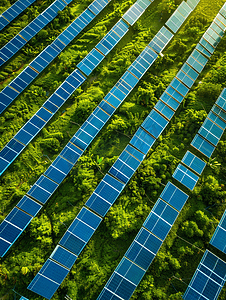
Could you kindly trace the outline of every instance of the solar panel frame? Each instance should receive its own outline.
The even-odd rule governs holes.
[[[215,146],[217,146],[217,144],[221,137],[223,133],[224,132],[222,128],[221,128],[210,120],[211,119],[205,119],[205,120],[202,125],[198,132],[198,133]]]

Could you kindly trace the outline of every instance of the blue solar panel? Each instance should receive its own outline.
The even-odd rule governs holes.
[[[153,136],[153,137],[158,138],[165,128],[167,126],[168,122],[167,120],[154,110],[153,109],[142,124],[141,126]]]
[[[199,177],[192,172],[188,169],[182,165],[180,163],[172,176],[181,183],[191,190],[193,190],[199,178]]]
[[[170,84],[173,88],[179,92],[183,97],[185,97],[189,90],[187,87],[176,78],[174,78]]]
[[[142,227],[139,232],[129,248],[126,253],[125,256],[126,257],[142,268],[146,270],[148,269],[158,251],[162,244],[162,241]]]
[[[51,196],[54,192],[58,186],[55,182],[43,175],[42,175],[31,188],[28,192],[27,194],[31,196],[39,201],[44,204],[46,203],[46,202]]]
[[[168,203],[180,212],[189,196],[173,184],[170,182],[169,181],[163,190],[160,196],[161,199]]]
[[[221,108],[225,111],[226,111],[226,102],[224,98],[220,95],[216,102],[216,105]]]
[[[153,233],[154,234],[163,241],[166,237],[172,226],[178,215],[178,211],[177,211],[169,205],[160,199],[159,198],[149,215],[145,221],[143,226]]]
[[[95,231],[102,219],[98,216],[85,208],[82,208],[82,209],[78,215],[72,223],[64,235],[59,243],[61,245],[78,256]]]
[[[91,74],[91,73],[100,63],[104,58],[104,55],[100,53],[100,52],[95,49],[92,49],[89,53],[77,66],[81,71],[87,75],[87,76]]]
[[[194,10],[195,8],[199,2],[199,0],[187,0],[187,4]]]
[[[61,156],[73,164],[75,164],[82,154],[83,152],[77,147],[70,142],[64,147],[64,148],[60,154],[60,156]]]
[[[107,55],[114,47],[119,41],[127,32],[129,30],[129,26],[121,19],[122,20],[119,20],[101,41],[97,44],[95,48],[105,55]]]
[[[223,130],[223,129],[218,126],[210,120],[208,119],[206,119],[201,127],[198,132],[201,135],[215,146],[216,146],[222,135],[224,131]]]
[[[105,176],[95,190],[91,196],[87,201],[85,205],[90,208],[101,216],[104,217],[107,212],[115,201],[121,192],[125,185],[112,177],[108,175],[105,175]]]
[[[124,150],[116,161],[110,169],[109,172],[111,174],[115,177],[119,179],[121,181],[125,183],[127,183],[130,179],[139,166],[141,162],[141,161],[135,158],[134,155],[132,155],[125,150]],[[144,159],[144,155],[143,154],[143,158],[142,161]]]
[[[42,207],[42,205],[41,205],[35,201],[30,198],[26,196],[24,196],[19,202],[17,205],[17,207],[21,209],[27,213],[35,217],[39,211]]]
[[[222,113],[226,115],[224,112],[215,105],[214,106],[210,112],[209,113],[207,117],[209,119],[222,128],[222,130],[225,130],[226,126],[226,118],[225,120],[225,121],[224,121],[214,113],[213,114],[213,110],[217,111],[221,111],[220,114]]]
[[[155,142],[155,138],[153,138],[150,134],[145,131],[140,127],[139,127],[137,131],[134,135],[132,139],[130,140],[130,144],[132,145],[142,152],[142,153],[147,154],[150,149],[154,143]]]
[[[215,49],[213,46],[212,46],[202,37],[200,41],[198,42],[207,50],[208,50],[212,55]]]
[[[169,85],[166,90],[165,93],[166,93],[176,100],[177,102],[181,103],[183,101],[184,97],[185,96],[183,96],[177,91],[172,87]],[[164,101],[162,98],[160,99]]]
[[[211,53],[205,49],[202,45],[198,43],[195,49],[196,49],[203,54],[209,58],[211,57]],[[216,26],[218,27],[217,24]]]
[[[215,149],[216,148],[207,141],[199,135],[197,133],[196,135],[192,142],[191,141],[191,145],[202,153],[209,158],[210,158],[212,154]]]
[[[29,300],[29,299],[22,296],[21,296],[19,300]]]
[[[214,21],[218,26],[224,30],[225,30],[226,26],[226,19],[220,14],[219,14],[215,17]]]
[[[189,151],[187,151],[182,160],[182,164],[183,163],[189,167],[198,174],[201,175],[201,174],[204,169],[206,165],[206,163],[195,155]]]
[[[170,121],[174,114],[174,111],[162,101],[160,100],[159,100],[154,107],[154,108]]]
[[[195,49],[189,57],[186,62],[192,67],[199,73],[201,73],[204,67],[208,61],[208,59],[206,58],[199,52]]]
[[[168,94],[169,93],[164,92],[160,97],[161,100],[171,108],[172,108],[175,112],[179,106],[180,105],[178,101],[176,101],[173,97]]]
[[[129,71],[135,75],[136,77],[140,79],[150,67],[158,57],[157,53],[148,47],[146,47],[138,57],[132,64],[128,69],[128,71]]]
[[[166,26],[170,28],[175,34],[181,26],[185,20],[185,18],[179,11],[180,6],[181,6],[181,9],[183,9],[183,5],[181,4],[177,9],[169,19],[166,23]]]
[[[136,3],[121,17],[125,20],[131,25],[133,25],[142,14],[142,13],[146,10],[142,7],[137,3]],[[149,5],[151,4],[150,2]]]
[[[68,269],[49,259],[45,262],[45,263],[41,269],[29,285],[28,288],[30,290],[48,299],[52,299],[51,298],[61,283],[70,271]]]
[[[209,251],[206,250],[199,265],[198,266],[192,279],[189,284],[188,288],[183,296],[183,299],[188,300],[198,300],[200,299],[215,300],[217,299],[226,279],[226,263],[222,260]]]
[[[115,299],[113,300],[120,299],[129,300],[133,293],[143,276],[145,272],[145,271],[124,257],[121,261],[109,280],[106,285],[103,291],[98,298],[98,300],[110,299]],[[117,297],[113,298],[112,297],[112,295],[114,295]],[[107,298],[105,297],[110,297],[111,298]]]
[[[210,244],[211,244],[223,252],[226,253],[226,211],[225,211],[214,233],[211,239]]]
[[[90,4],[88,8],[95,14],[97,14],[105,7],[108,2],[107,0],[95,0],[94,2]]]
[[[99,107],[109,115],[109,116],[113,114],[115,110],[115,109],[112,105],[108,103],[104,100],[102,100],[99,105]]]
[[[214,104],[212,108],[212,111],[218,116],[225,122],[226,122],[226,113],[223,109],[218,106]],[[220,100],[221,97],[218,98],[217,103],[219,99]],[[223,125],[222,129],[224,127]]]
[[[166,47],[169,42],[173,37],[173,35],[164,25],[158,32],[148,45],[150,47],[158,53],[162,52],[165,47]]]
[[[66,268],[71,269],[77,258],[78,257],[74,254],[70,252],[62,247],[58,245],[57,245],[55,249],[51,255],[50,258],[61,264],[66,267]]]
[[[73,165],[73,164],[63,158],[59,156],[55,159],[55,160],[45,172],[44,175],[45,175],[51,179],[59,184],[60,184],[70,171],[72,169]]]

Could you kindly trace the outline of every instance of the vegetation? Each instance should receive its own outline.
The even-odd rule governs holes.
[[[193,49],[223,4],[224,0],[200,0],[200,4],[188,19],[164,52],[164,56],[159,58],[96,138],[64,181],[42,210],[0,263],[0,299],[14,299],[13,289],[31,300],[42,298],[26,289],[83,205],[130,139]],[[157,141],[141,165],[111,209],[78,259],[72,270],[52,299],[63,299],[66,294],[73,299],[95,300],[134,238],[168,180],[172,180],[172,175],[178,163],[188,149],[192,150],[190,143],[226,83],[226,38],[224,37],[206,67],[163,134]],[[177,0],[156,0],[117,46],[89,77],[87,81],[73,94],[55,116],[0,178],[0,223],[55,158],[91,112],[158,31],[181,1]],[[224,135],[193,192],[188,191],[181,187],[190,197],[154,261],[131,299],[148,300],[176,300],[181,298],[205,250],[211,248],[209,241],[226,207],[226,141]],[[113,0],[108,6],[50,65],[13,103],[0,117],[0,149],[4,146],[72,71],[76,65],[136,0]],[[0,69],[0,80],[2,89],[26,67],[28,63],[83,11],[93,0],[74,0],[63,12],[34,38],[14,57]],[[38,0],[0,34],[0,48],[52,2]],[[0,12],[9,6],[15,1],[1,0]],[[218,298],[226,300],[226,287]],[[215,253],[226,261],[226,256],[214,249]]]

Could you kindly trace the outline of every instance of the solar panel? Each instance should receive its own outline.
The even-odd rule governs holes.
[[[202,54],[195,49],[189,57],[186,62],[192,67],[199,73],[201,73],[204,67],[208,61],[208,59],[202,55]]]
[[[22,296],[21,295],[20,300],[29,300],[29,299]]]
[[[124,150],[116,161],[110,169],[109,172],[111,174],[115,177],[119,179],[121,181],[125,183],[127,183],[140,165],[141,161],[129,153],[125,150]],[[144,158],[144,154],[142,159],[143,160]],[[134,150],[138,152],[138,151],[134,149]]]
[[[150,149],[154,143],[155,142],[155,138],[150,135],[150,134],[145,131],[140,127],[139,127],[137,131],[134,135],[130,141],[131,146],[132,145],[143,153],[146,154],[147,154]]]
[[[215,146],[216,146],[221,137],[223,133],[223,129],[218,126],[210,120],[208,119],[206,119],[201,127],[198,132],[198,133],[210,142]]]
[[[194,139],[192,140],[191,145],[199,151],[209,158],[210,158],[212,154],[215,149],[216,148],[212,145],[198,134],[196,134]]]
[[[134,4],[121,18],[125,20],[132,26],[143,13],[147,7],[152,3],[150,1],[148,5],[148,2],[146,1],[145,5],[146,7],[144,8],[137,3]]]
[[[177,91],[184,97],[185,97],[189,90],[187,87],[176,78],[174,78],[170,84],[170,86],[171,86]]]
[[[196,49],[203,54],[209,58],[211,57],[211,53],[205,49],[202,45],[198,43],[195,49]]]
[[[148,216],[145,221],[143,226],[163,241],[164,241],[178,215],[178,211],[171,207],[171,206],[160,199],[159,198]]]
[[[214,21],[221,29],[225,30],[226,24],[226,20],[222,15],[218,14],[214,20]]]
[[[221,251],[225,253],[226,253],[226,218],[226,211],[225,211],[214,233],[211,239],[210,244],[214,246],[220,250]]]
[[[107,0],[97,0],[95,1],[88,6],[88,9],[92,11],[95,15],[99,14],[101,10],[105,7],[108,2]]]
[[[219,107],[219,104],[218,106],[214,104],[214,105],[211,110],[225,122],[226,122],[226,113],[223,109]],[[220,101],[221,97],[219,97],[216,102],[216,103]],[[222,129],[224,126],[223,124],[223,126]]]
[[[182,160],[183,161],[181,162],[189,167],[198,174],[201,175],[206,165],[206,163],[195,155],[189,151],[187,151]]]
[[[28,197],[25,195],[19,202],[17,205],[17,207],[34,217],[36,216],[39,211],[42,207],[42,205],[41,205],[32,199]]]
[[[163,92],[163,93],[160,97],[161,100],[171,108],[175,111],[176,111],[180,104],[178,101],[177,101],[170,95],[166,92]]]
[[[14,207],[12,211],[8,214],[4,221],[0,224],[0,252],[0,256],[3,257],[8,250],[18,238],[28,225],[32,219],[32,216],[29,215],[19,209],[15,207]]]
[[[209,53],[213,54],[213,53],[215,49],[212,45],[211,45],[202,37],[200,41],[199,42],[205,49],[206,47],[206,49]]]
[[[181,190],[176,186],[170,182],[169,181],[163,190],[160,196],[161,199],[168,203],[180,212],[189,196]]]
[[[85,204],[86,206],[90,208],[101,216],[104,217],[107,212],[115,201],[121,192],[125,185],[107,174],[102,180]]]
[[[189,284],[188,288],[183,296],[183,299],[188,300],[198,300],[200,299],[215,300],[217,299],[224,284],[226,279],[226,263],[208,250],[206,250],[199,265],[198,266],[192,279]]]
[[[226,121],[224,121],[218,116],[213,112],[213,109],[217,110],[221,110],[217,107],[215,106],[217,105],[213,105],[216,107],[213,107],[211,111],[209,113],[207,117],[209,119],[219,126],[220,126],[222,130],[225,130],[226,126]],[[222,110],[221,111],[222,112],[226,115]]]
[[[101,53],[95,49],[93,49],[78,65],[78,67],[81,71],[87,75],[87,76],[91,74],[91,73],[100,63],[104,58],[105,56]]]
[[[128,70],[138,78],[140,79],[150,67],[158,57],[157,53],[148,47],[147,46],[132,64],[128,69]]]
[[[107,55],[116,45],[128,31],[129,29],[129,27],[121,18],[105,36],[96,46],[95,48],[101,52],[102,54]]]
[[[199,2],[199,0],[187,0],[187,4],[194,10],[195,8]]]
[[[125,255],[128,259],[132,261],[139,266],[145,270],[147,270],[156,255],[162,244],[162,241],[157,237],[144,228],[141,228],[139,232],[130,246]]]
[[[46,203],[46,202],[49,198],[54,192],[58,186],[59,185],[45,176],[43,175],[41,175],[41,176],[35,183],[28,192],[27,194],[31,196],[39,201],[44,204]]]
[[[199,178],[199,177],[192,172],[188,169],[182,165],[180,163],[172,176],[181,183],[185,186],[191,190],[193,190]]]
[[[184,16],[181,14],[182,10],[185,14],[185,5],[183,1],[178,7],[173,14],[166,23],[167,28],[168,27],[175,33],[177,32],[185,20],[185,18],[189,15],[192,10],[191,9],[189,13],[189,8],[190,7],[186,6],[186,11],[187,15],[185,16]]]
[[[55,249],[52,253],[50,257],[53,260],[59,263],[65,267],[69,269],[71,269],[77,258],[77,256],[59,245],[57,245]]]
[[[124,257],[121,261],[109,280],[106,285],[103,291],[97,299],[99,300],[108,299],[122,299],[129,300],[133,293],[143,276],[145,272],[145,271]],[[115,297],[117,298],[112,298],[113,295],[117,296]],[[110,298],[105,298],[108,297]]]
[[[155,51],[158,53],[161,53],[165,47],[166,47],[169,42],[173,37],[173,35],[164,25],[154,37],[148,45],[150,47]]]
[[[48,299],[52,299],[51,298],[57,289],[65,278],[69,272],[69,269],[68,269],[53,261],[49,259],[48,259],[35,277],[30,284],[29,283],[28,289]]]
[[[182,66],[182,67],[180,71],[177,73],[176,78],[177,78],[184,83],[187,87],[191,88],[197,78],[199,74],[192,68],[186,63]]]
[[[153,136],[153,137],[158,138],[165,128],[167,126],[168,122],[167,120],[154,110],[153,109],[142,124],[141,126]]]

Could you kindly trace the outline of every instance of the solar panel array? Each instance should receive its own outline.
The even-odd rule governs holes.
[[[59,11],[61,11],[73,0],[56,0],[42,13],[30,23],[22,30],[11,40],[4,46],[0,49],[0,66],[1,66],[6,62],[16,53],[33,37],[50,22],[58,15]]]
[[[128,145],[110,170],[97,187],[86,203],[84,208],[88,210],[97,216],[104,217],[119,195],[130,178],[144,159],[145,155],[131,145]],[[104,116],[103,121],[107,121],[116,108],[120,104],[119,97],[123,100],[127,96],[138,81],[131,71],[127,71],[99,105],[99,106],[83,125],[70,141],[72,145],[76,145],[79,148],[84,151],[97,133],[98,127],[91,126],[93,119],[102,128],[104,122],[100,123],[100,115]],[[163,200],[159,199],[156,209],[150,217],[146,226],[148,228],[153,227],[153,231],[157,233],[162,238],[157,238],[152,234],[150,239],[155,238],[160,246],[164,238],[170,229],[178,213],[176,210],[166,203],[163,205]],[[70,251],[78,256],[94,232],[88,235],[87,230],[81,230],[72,235],[69,228],[59,243]],[[47,298],[51,296],[46,294],[44,286],[48,286],[49,282],[53,278],[48,278],[48,276],[40,277],[41,273],[51,267],[45,264],[27,288]],[[56,168],[54,162],[45,173],[46,176],[59,183],[63,180],[61,176],[58,179],[60,167]],[[147,47],[130,67],[131,69],[139,63],[142,67],[142,60],[148,49]],[[167,124],[163,121],[163,117],[157,118],[155,112],[150,117],[151,120],[156,121],[159,126],[164,126]],[[148,68],[147,61],[150,66],[153,62],[153,58],[144,60],[143,75]],[[173,36],[164,26],[160,31],[160,35],[163,31],[168,37],[168,42]],[[66,153],[70,148],[66,146],[62,153]],[[154,254],[160,248],[154,249],[150,248]],[[163,230],[159,230],[157,224],[163,226]],[[72,156],[77,160],[78,152]],[[59,157],[55,160],[57,162],[63,158]],[[146,127],[149,128],[150,124],[148,121]],[[151,50],[157,58],[157,54],[151,49]],[[182,207],[184,203],[176,205]],[[187,195],[180,191],[186,198]],[[166,46],[166,40],[162,47]],[[112,102],[116,105],[114,109]],[[163,216],[165,216],[165,220],[162,221]],[[59,287],[56,284],[55,290]],[[70,167],[68,167],[68,172],[70,171]],[[137,278],[137,284],[140,282]],[[156,136],[160,135],[157,132]],[[32,193],[30,196],[34,197]],[[144,230],[148,233],[147,229]],[[97,113],[99,114],[97,119]]]
[[[206,250],[199,265],[198,266],[192,279],[189,284],[188,288],[183,296],[183,299],[188,300],[199,300],[203,299],[210,300],[215,300],[217,299],[226,279],[226,263],[208,250]]]
[[[106,110],[104,112],[102,101],[100,105],[96,108],[88,119],[81,127],[61,152],[60,154],[41,177],[37,180],[21,201],[26,200],[26,209],[20,206],[20,201],[16,208],[18,210],[22,210],[29,214],[29,205],[43,206],[70,171],[88,145],[110,117]],[[86,77],[77,68],[56,91],[44,104],[42,108],[29,120],[15,136],[2,150],[0,156],[0,164],[2,171],[6,168],[26,146],[29,142],[43,127],[57,109],[64,103],[63,99],[67,99],[73,91],[85,81]],[[0,226],[3,226],[0,232],[0,245],[2,245],[0,252],[0,256],[4,256],[9,249],[32,219],[31,217],[27,223],[19,232],[15,230],[16,224],[8,225],[6,218]],[[128,26],[122,19],[109,31],[113,33],[115,32],[122,37],[128,30]],[[105,36],[98,45],[102,43],[104,46]],[[123,78],[129,82],[125,75]],[[108,33],[106,37],[111,37]],[[9,233],[13,231],[13,236]],[[115,94],[118,96],[117,89]],[[151,66],[152,59],[149,64]],[[142,1],[138,0],[139,4]],[[86,61],[86,56],[83,61]],[[7,240],[7,234],[9,237]]]
[[[133,19],[133,22],[139,18],[144,11],[151,3],[149,0],[142,1],[138,0],[124,15],[116,24],[88,55],[80,62],[75,70],[47,100],[35,115],[25,124],[5,147],[0,151],[0,173],[1,175],[23,150],[28,144],[39,132],[54,115],[56,112],[79,86],[87,79],[83,74],[89,75],[115,46],[129,30],[129,25],[122,19],[137,8],[137,3],[143,3],[142,6]],[[116,101],[120,104],[130,92],[139,80],[131,73],[127,71],[106,97],[92,114],[96,117],[90,117],[87,122],[83,124],[80,131],[70,141],[80,149],[75,148],[75,154],[72,162],[75,163],[74,158],[78,159],[77,152],[81,155],[80,150],[85,150],[88,145],[94,138],[99,131],[106,122],[111,114],[115,111]],[[142,52],[142,56],[139,57],[139,63],[144,62],[143,75],[157,57],[156,53],[148,47],[147,49]],[[41,71],[40,66],[37,61],[46,53],[42,52],[31,64],[26,70],[32,71],[35,75],[39,74],[32,69],[35,68]],[[18,81],[21,82],[21,78],[17,78],[1,92],[4,94],[6,90],[15,92],[12,88],[18,88]],[[68,151],[66,151],[65,156],[68,156]]]
[[[188,197],[185,193],[170,182],[167,183],[167,184],[143,225],[139,232],[132,243],[119,264],[108,281],[97,300],[121,299],[128,300],[132,295],[140,281],[152,262],[171,228]],[[119,272],[122,267],[124,272]],[[131,274],[131,276],[125,276],[125,274]]]
[[[42,71],[51,63],[53,59],[57,57],[68,44],[90,23],[105,7],[111,0],[95,0],[89,5],[87,9],[66,28],[58,37],[37,56],[17,77],[0,92],[0,113],[2,113],[12,102]],[[37,20],[38,18],[43,19],[45,17],[41,15],[35,19]],[[7,47],[8,43],[5,47]]]
[[[203,154],[209,158],[210,158],[217,145],[217,144],[221,137],[226,127],[226,89],[224,89],[221,94],[217,100],[215,105],[212,108],[205,121],[193,140],[191,144],[191,145]]]
[[[0,15],[0,31],[5,27],[12,21],[22,12],[33,3],[36,1],[34,0],[18,0],[11,6]]]

